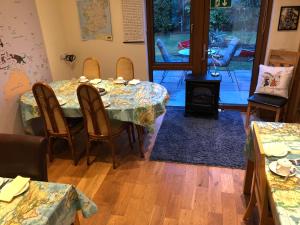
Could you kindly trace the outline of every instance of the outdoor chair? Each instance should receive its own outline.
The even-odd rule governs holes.
[[[160,51],[162,58],[165,63],[168,63],[181,61],[183,62],[184,60],[182,58],[178,59],[179,58],[174,58],[174,56],[171,56],[168,51],[163,42],[158,38],[156,42],[156,44],[158,48]],[[177,88],[182,83],[185,77],[186,73],[184,70],[179,81],[178,80]],[[168,73],[168,70],[164,70],[160,84],[164,81]]]
[[[287,110],[288,103],[288,99],[283,97],[276,96],[256,93],[248,98],[248,103],[245,126],[248,127],[250,122],[250,117],[252,108],[268,110],[272,111],[276,113],[275,118],[275,122],[279,121],[281,116],[285,117],[284,116]],[[290,94],[293,84],[294,77],[296,72],[299,59],[299,53],[290,51],[278,50],[270,50],[269,58],[268,61],[268,65],[273,66],[278,66],[287,67],[294,66],[293,75],[291,81],[288,88],[288,94]]]
[[[237,38],[233,38],[233,39],[229,41],[226,47],[221,47],[217,48],[220,49],[214,54],[210,54],[208,59],[208,63],[209,71],[211,66],[215,66],[222,67],[226,69],[228,75],[232,81],[233,82],[234,82],[233,77],[233,75],[239,90],[240,90],[238,82],[236,77],[234,73],[231,73],[229,66],[229,65],[234,54],[237,48],[239,41],[239,39]]]

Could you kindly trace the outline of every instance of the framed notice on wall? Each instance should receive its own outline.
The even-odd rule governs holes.
[[[122,9],[123,25],[124,39],[124,43],[140,43],[144,42],[144,7],[143,0],[122,0]]]

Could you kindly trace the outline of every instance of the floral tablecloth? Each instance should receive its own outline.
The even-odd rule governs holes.
[[[123,85],[115,84],[111,81],[105,80],[101,80],[103,81],[95,86],[99,88],[103,88],[107,91],[106,95],[102,96],[102,100],[111,104],[106,108],[109,116],[112,119],[131,122],[148,128],[150,131],[153,130],[156,118],[165,112],[165,106],[169,98],[167,90],[163,86],[151,82],[143,81],[136,85]],[[59,100],[67,103],[61,106],[66,117],[82,117],[79,103],[77,97],[76,90],[79,85],[78,80],[74,79],[70,80],[55,81],[50,84]],[[28,133],[32,133],[31,129],[30,120],[39,117],[39,111],[33,95],[31,91],[29,91],[22,95],[20,100],[20,104],[22,119],[25,131]]]
[[[286,181],[281,177],[271,172],[268,166],[271,162],[279,158],[273,157],[266,157],[266,172],[268,184],[275,206],[279,222],[283,225],[300,225],[300,166],[297,167],[296,176],[290,178]],[[300,159],[300,124],[279,123],[273,122],[252,122],[252,129],[249,135],[245,149],[246,156],[253,161],[253,140],[252,136],[254,123],[257,125],[258,130],[258,134],[263,145],[267,143],[283,143],[289,147],[290,151],[286,157],[289,159]]]
[[[63,225],[61,224],[71,225],[74,221],[77,210],[81,210],[83,215],[85,218],[89,217],[97,212],[97,206],[90,200],[74,187],[72,185],[53,183],[46,182],[30,181],[29,189],[25,193],[14,198],[11,203],[0,202],[0,224],[3,225],[56,225]]]

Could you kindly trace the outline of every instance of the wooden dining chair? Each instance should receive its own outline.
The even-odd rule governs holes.
[[[256,126],[255,124],[253,138],[255,159],[254,164],[254,172],[252,185],[251,192],[251,196],[245,213],[243,219],[246,220],[249,218],[254,209],[255,205],[257,205],[259,217],[259,225],[265,225],[274,224],[269,204],[268,191],[267,180],[266,176],[265,163],[265,154],[259,138],[256,133]]]
[[[128,58],[124,57],[120,57],[117,61],[116,68],[116,75],[117,77],[121,76],[122,77],[126,80],[130,80],[134,79],[134,66],[132,60]]]
[[[287,109],[288,103],[288,99],[282,97],[263,94],[258,94],[256,93],[248,98],[248,104],[246,118],[245,127],[249,127],[251,112],[252,108],[259,109],[269,110],[276,113],[275,118],[275,122],[279,122],[280,118],[285,116]],[[290,51],[278,50],[270,50],[269,58],[268,61],[268,65],[273,66],[289,67],[294,66],[293,75],[289,85],[289,89],[288,93],[290,95],[293,84],[293,82],[299,59],[299,53]]]
[[[89,158],[90,154],[90,150],[92,142],[96,142],[103,141],[108,143],[112,152],[113,168],[116,169],[116,158],[115,139],[121,135],[123,131],[127,131],[130,147],[133,148],[131,137],[130,127],[130,123],[114,120],[110,120],[108,116],[104,106],[100,95],[97,89],[91,85],[87,84],[81,84],[77,90],[77,94],[83,116],[84,120],[85,129],[88,136],[87,145],[87,152],[86,150],[87,158],[87,164],[89,165],[92,163]]]
[[[53,160],[53,149],[54,139],[59,138],[67,140],[72,156],[75,165],[77,165],[79,158],[76,154],[76,151],[74,141],[74,136],[80,132],[83,128],[83,123],[75,123],[72,121],[68,122],[64,115],[60,105],[53,90],[49,85],[38,82],[33,85],[32,90],[40,112],[42,118],[44,123],[44,128],[46,137],[48,141],[48,149],[49,159],[51,163]]]
[[[100,65],[97,59],[90,57],[88,58],[86,58],[83,63],[83,76],[87,77],[89,80],[99,78],[101,77],[101,74]]]

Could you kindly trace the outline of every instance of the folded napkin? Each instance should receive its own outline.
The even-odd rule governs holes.
[[[30,178],[26,178],[19,176],[17,176],[13,181],[5,185],[3,189],[0,192],[0,201],[10,202],[16,194],[20,192],[25,186],[28,182],[29,182]]]
[[[266,156],[283,156],[287,154],[290,149],[289,148],[286,144],[279,142],[275,142],[271,143],[267,143],[263,144],[263,146],[264,152]]]

